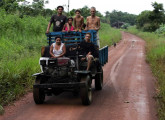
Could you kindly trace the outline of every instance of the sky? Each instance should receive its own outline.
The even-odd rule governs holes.
[[[112,12],[114,10],[125,12],[132,14],[134,14],[139,15],[142,11],[147,10],[153,10],[153,8],[151,4],[156,1],[158,3],[162,3],[165,10],[165,0],[53,0],[49,0],[49,4],[47,4],[46,3],[45,8],[54,9],[58,6],[61,5],[65,5],[64,9],[67,11],[68,1],[69,1],[70,5],[69,10],[81,8],[85,6],[85,5],[89,7],[89,8],[93,6],[96,7],[96,10],[102,13],[104,16],[106,11]],[[33,1],[31,0],[26,0],[29,1]]]

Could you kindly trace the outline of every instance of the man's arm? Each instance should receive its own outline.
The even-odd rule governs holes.
[[[80,31],[80,33],[82,29],[84,24],[84,19],[82,15],[81,22]]]
[[[62,31],[63,32],[65,32],[65,29],[66,25],[64,25]]]
[[[46,33],[48,34],[52,23],[54,22],[54,16],[52,16],[49,23],[47,27]]]
[[[76,26],[76,18],[74,16],[73,21],[75,29],[77,29]]]
[[[86,30],[87,32],[88,28],[88,23],[89,25],[88,20],[88,16],[86,22],[87,20],[86,25],[85,31]]]
[[[46,33],[48,34],[51,26],[51,22],[50,21],[47,27]]]
[[[92,55],[92,52],[87,52],[89,53],[85,56]]]
[[[98,16],[98,27],[96,28],[97,32],[100,28],[100,18]]]

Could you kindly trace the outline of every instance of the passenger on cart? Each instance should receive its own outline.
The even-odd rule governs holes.
[[[64,56],[66,52],[66,48],[64,43],[61,42],[61,37],[57,36],[55,39],[55,43],[53,43],[50,47],[50,52],[51,58],[56,58],[63,57]]]
[[[96,8],[95,7],[91,7],[90,12],[91,14],[92,15],[87,17],[87,21],[85,30],[96,30],[97,32],[97,44],[100,49],[100,44],[98,30],[99,32],[100,26],[100,18],[94,14],[96,14]]]
[[[87,70],[86,68],[87,72],[89,70],[91,65],[93,61],[96,56],[96,54],[95,54],[97,50],[95,49],[95,45],[90,41],[91,35],[90,33],[86,33],[85,38],[85,40],[81,42],[79,46],[80,46],[80,53],[78,54],[83,55],[83,58],[82,56],[81,61],[85,61],[86,59],[87,63]]]
[[[74,18],[70,17],[69,16],[68,21],[64,26],[62,31],[64,32],[68,32],[76,30],[75,29],[73,25],[72,26],[73,20],[73,19]]]
[[[47,28],[46,32],[48,35],[52,22],[53,24],[53,30],[54,32],[58,32],[62,31],[63,27],[65,24],[66,22],[67,24],[67,17],[62,14],[64,9],[63,6],[58,6],[57,9],[57,15],[53,15],[51,18]]]
[[[83,28],[84,23],[84,19],[82,15],[81,17],[81,11],[80,10],[76,10],[75,13],[76,15],[73,20],[74,22],[75,31],[77,31],[81,32]]]

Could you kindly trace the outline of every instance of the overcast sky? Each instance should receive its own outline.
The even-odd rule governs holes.
[[[83,8],[86,4],[89,8],[93,6],[97,8],[96,9],[104,15],[106,14],[103,14],[107,11],[112,12],[114,9],[120,11],[138,15],[139,14],[143,11],[146,10],[153,10],[151,3],[156,1],[158,3],[162,3],[165,10],[165,0],[69,0],[70,2],[70,10],[74,9]],[[68,0],[49,0],[49,4],[45,5],[45,8],[55,9],[57,6],[62,5],[68,5]],[[65,11],[67,11],[67,7],[64,7]],[[27,1],[31,1],[33,0],[29,0]]]

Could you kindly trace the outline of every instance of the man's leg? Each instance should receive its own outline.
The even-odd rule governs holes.
[[[99,33],[97,31],[97,39],[96,37],[97,41],[97,44],[100,49],[100,42],[99,37]]]
[[[88,55],[87,58],[87,72],[89,70],[93,59],[93,56],[92,55]]]

